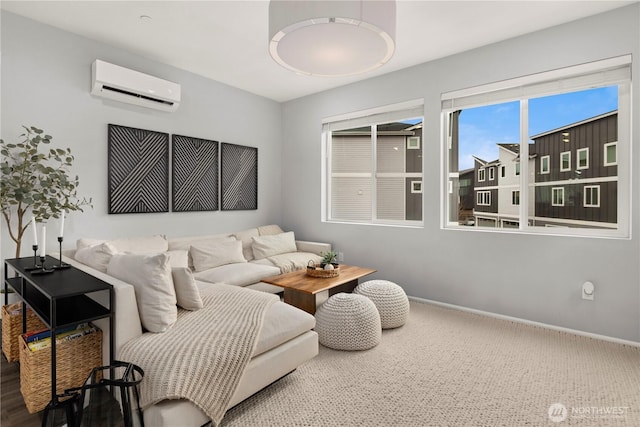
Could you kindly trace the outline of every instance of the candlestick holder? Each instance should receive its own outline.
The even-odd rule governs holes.
[[[40,256],[41,267],[42,268],[38,270],[34,270],[31,274],[36,275],[46,274],[53,273],[54,269],[53,268],[47,269],[45,264],[45,260],[46,260],[45,256]]]
[[[62,258],[62,247],[63,237],[59,236],[57,239],[59,243],[59,262],[58,264],[53,266],[53,269],[59,270],[62,269],[66,269],[71,267],[71,265],[66,263],[63,263]]]
[[[42,265],[39,265],[37,262],[37,255],[38,245],[32,245],[32,248],[34,252],[33,261],[33,267],[29,267],[25,268],[26,271],[30,271],[37,270],[42,268]]]

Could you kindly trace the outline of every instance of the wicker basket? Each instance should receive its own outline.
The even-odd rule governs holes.
[[[67,341],[56,343],[56,384],[57,394],[62,394],[65,389],[82,386],[93,369],[102,365],[102,331],[97,328],[95,332]],[[32,414],[41,411],[51,401],[51,347],[46,348],[33,352],[29,349],[22,335],[19,337],[20,349],[20,387],[28,412]]]
[[[22,328],[22,303],[18,302],[13,304],[2,306],[2,351],[9,362],[19,361],[19,346],[18,337],[23,333]],[[46,325],[42,322],[32,310],[28,307],[27,312],[27,332],[31,332],[46,329]]]
[[[307,266],[306,273],[309,276],[319,278],[329,278],[336,277],[340,274],[340,270],[339,265],[334,264],[334,269],[329,270],[325,270],[320,267],[316,267],[315,262],[314,264],[311,260]]]

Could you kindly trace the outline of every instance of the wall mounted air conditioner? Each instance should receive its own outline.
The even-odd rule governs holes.
[[[95,60],[92,65],[92,83],[91,94],[101,97],[164,111],[174,111],[178,108],[181,97],[181,88],[180,84],[161,79],[153,76],[99,60]]]

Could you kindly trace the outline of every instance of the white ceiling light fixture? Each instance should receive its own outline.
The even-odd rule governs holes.
[[[269,52],[276,62],[288,69],[303,75],[330,77],[340,77],[361,74],[375,69],[390,61],[395,49],[396,9],[395,0],[319,1],[271,0],[269,7]]]

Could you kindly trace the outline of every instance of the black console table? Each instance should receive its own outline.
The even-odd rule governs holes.
[[[23,333],[26,332],[26,305],[30,307],[47,326],[51,332],[51,389],[52,398],[51,405],[56,403],[56,342],[55,338],[56,331],[63,327],[105,318],[109,318],[110,333],[109,346],[109,363],[114,360],[114,301],[115,297],[113,287],[109,284],[74,267],[57,270],[48,274],[35,274],[28,270],[34,263],[34,257],[5,259],[4,281],[5,299],[5,306],[8,302],[8,285],[21,297],[23,304],[22,316]],[[108,292],[109,298],[109,307],[104,306],[87,295],[96,292]],[[46,264],[51,266],[58,263],[57,259],[47,256]],[[15,272],[15,277],[9,277],[9,268]]]

